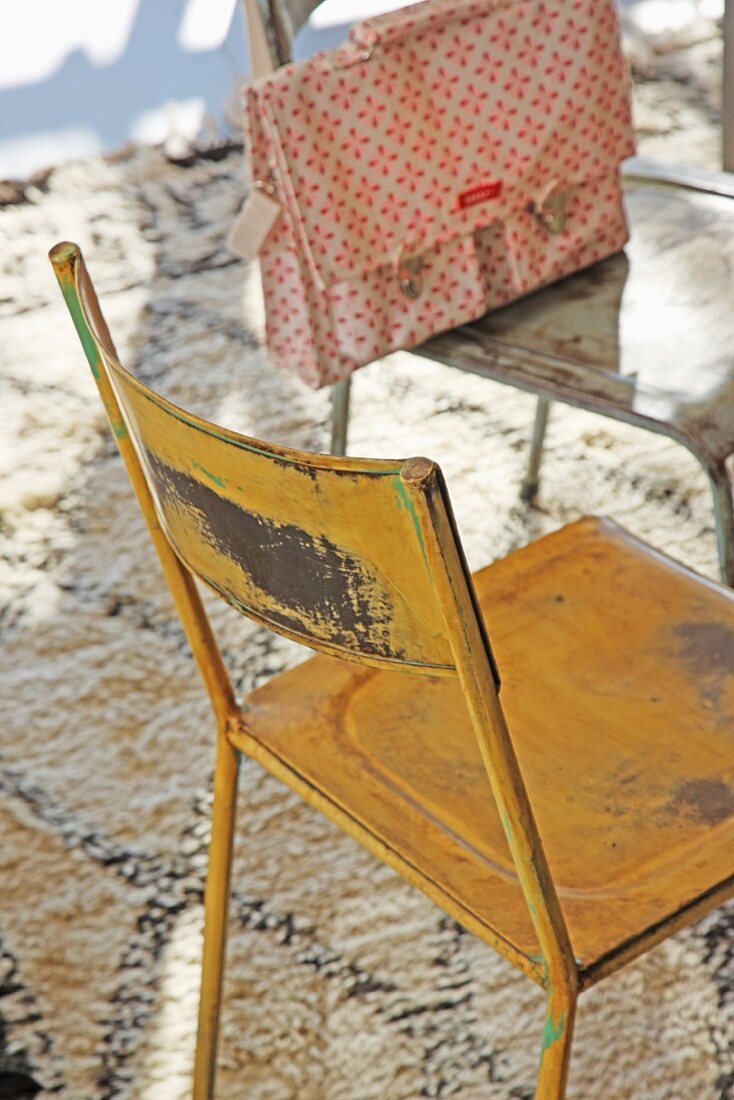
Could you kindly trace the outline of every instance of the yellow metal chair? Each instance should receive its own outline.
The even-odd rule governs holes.
[[[536,1098],[558,1100],[564,1095],[578,994],[734,894],[734,759],[734,595],[658,554],[607,520],[584,519],[475,574],[468,573],[440,469],[424,457],[395,463],[309,454],[250,439],[192,416],[149,390],[120,366],[77,246],[60,243],[50,255],[216,714],[217,741],[212,838],[206,894],[205,941],[194,1097],[212,1097],[239,752],[252,756],[546,990],[547,1009]],[[200,579],[239,611],[321,653],[236,703],[194,580]]]

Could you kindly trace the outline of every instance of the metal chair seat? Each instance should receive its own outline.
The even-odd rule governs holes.
[[[586,518],[475,573],[473,580],[503,678],[502,701],[567,923],[582,987],[589,986],[694,916],[698,898],[727,893],[732,885],[731,851],[734,840],[734,761],[729,747],[734,721],[734,596],[724,604],[720,591],[652,550],[610,521]],[[459,908],[461,922],[532,975],[540,950],[497,810],[487,802],[486,773],[459,684],[453,679],[424,680],[316,656],[249,695],[238,743],[247,754],[270,753],[385,846],[416,868],[435,888],[437,901],[448,895]]]

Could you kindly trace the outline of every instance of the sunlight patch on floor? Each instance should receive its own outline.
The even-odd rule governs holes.
[[[201,943],[201,911],[197,908],[184,913],[178,918],[162,960],[159,984],[159,1003],[163,1006],[157,1018],[151,1023],[148,1033],[143,1086],[139,1095],[140,1100],[183,1100],[190,1095],[198,1004]]]

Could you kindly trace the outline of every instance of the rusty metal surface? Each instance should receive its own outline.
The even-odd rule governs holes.
[[[734,293],[734,203],[729,197],[697,189],[699,181],[667,183],[658,178],[632,178],[626,184],[626,200],[631,229],[630,243],[623,252],[468,325],[436,337],[418,349],[418,353],[485,376],[669,434],[715,458],[734,452],[734,315],[728,307]]]

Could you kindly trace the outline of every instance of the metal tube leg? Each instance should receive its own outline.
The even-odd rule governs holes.
[[[535,1100],[564,1100],[566,1089],[576,1010],[577,996],[569,993],[562,994],[551,991],[549,995],[542,1041],[541,1062]]]
[[[704,463],[711,484],[721,579],[724,584],[734,588],[734,504],[732,498],[732,485],[724,460],[714,464]]]
[[[194,1100],[213,1100],[217,1043],[230,885],[231,863],[237,786],[238,754],[229,741],[224,731],[220,731],[218,737],[214,783],[212,826],[205,897],[204,943],[193,1094]]]
[[[723,166],[725,170],[730,171],[734,170],[734,115],[732,111],[732,104],[734,100],[734,3],[730,0],[725,0],[724,11],[724,28],[723,85],[722,112],[723,138]]]
[[[335,384],[332,388],[332,423],[331,454],[336,455],[346,455],[347,435],[351,381],[351,376],[348,377]]]
[[[539,474],[543,448],[551,400],[540,395],[537,402],[535,418],[527,469],[520,488],[520,496],[522,500],[528,502],[533,500],[537,494],[539,485]]]

